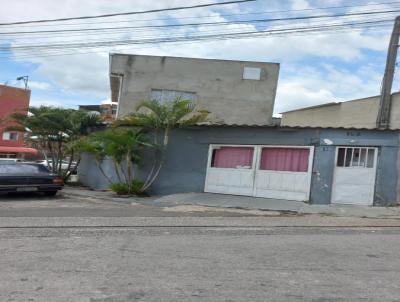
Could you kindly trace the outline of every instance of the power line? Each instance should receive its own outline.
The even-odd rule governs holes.
[[[368,29],[370,31],[383,31],[377,27],[387,26],[389,25],[382,24],[378,25],[374,24],[369,26],[346,28],[340,28],[319,30],[315,30],[303,32],[302,31],[294,32],[287,32],[271,34],[267,36],[263,35],[252,36],[228,37],[204,40],[180,41],[170,41],[165,45],[176,44],[194,44],[200,42],[210,42],[235,39],[241,39],[273,37],[298,36],[303,36],[313,34],[340,34],[351,31],[352,32]],[[81,55],[97,53],[106,53],[111,50],[101,50],[97,49],[93,51],[86,51],[82,52],[77,48],[70,48],[68,49],[54,49],[44,52],[44,50],[32,51],[18,55],[13,55],[13,59],[31,59],[36,58],[58,56]],[[128,47],[128,49],[142,49],[153,48],[161,45],[155,45],[160,43],[155,43],[144,47],[137,47],[130,45],[121,45],[115,46],[119,48],[124,47],[122,48]],[[7,60],[12,57],[0,57],[0,59]],[[87,49],[100,47],[87,47]],[[74,52],[69,52],[74,50]]]
[[[54,50],[50,52],[44,53],[41,50],[39,55],[34,53],[22,55],[13,56],[14,59],[30,59],[48,57],[59,56],[82,55],[98,53],[106,53],[110,50],[96,50],[80,52],[78,48],[74,52],[67,52],[58,50]],[[345,32],[349,32],[349,29],[337,29],[334,31],[329,32],[327,31],[309,32],[305,33],[290,33],[290,36],[303,36],[313,34],[341,34]],[[173,40],[166,45],[173,44],[194,44],[200,42],[211,42],[225,40],[231,40],[229,39],[213,39],[215,40],[185,41],[181,42],[181,41],[174,42]],[[121,45],[117,48],[128,47],[128,49],[132,49],[136,50],[160,47],[156,45],[151,45],[143,47],[136,47],[129,45]],[[250,36],[248,37],[241,37],[237,39],[261,38],[265,38],[262,36]],[[377,31],[381,31],[383,30],[378,28],[375,24],[374,26],[370,26],[370,30]],[[351,29],[352,32],[357,31],[363,30],[368,27],[360,28]],[[276,35],[270,35],[276,37],[284,37],[288,35],[282,34]],[[0,60],[8,60],[12,57],[0,57]],[[69,49],[71,51],[74,49]]]
[[[64,43],[40,45],[15,46],[7,47],[0,47],[0,49],[9,51],[10,50],[49,49],[81,48],[113,46],[131,44],[143,44],[166,43],[173,41],[200,40],[228,38],[232,39],[241,36],[256,36],[261,34],[268,35],[280,33],[316,31],[331,28],[340,28],[348,26],[368,25],[377,24],[384,22],[387,22],[387,19],[382,21],[367,21],[346,23],[311,26],[307,26],[290,28],[286,28],[267,30],[260,30],[250,31],[208,35],[186,36],[188,35],[173,37],[167,36],[166,38],[134,39],[128,39],[112,41],[113,42],[108,41],[73,43]]]
[[[214,3],[210,3],[188,6],[184,6],[169,8],[148,10],[144,11],[138,11],[121,13],[107,14],[91,16],[85,16],[64,18],[50,19],[37,20],[27,21],[23,21],[4,23],[0,23],[0,26],[8,25],[29,24],[37,23],[56,22],[74,20],[90,19],[101,18],[105,18],[119,16],[133,15],[153,13],[169,11],[173,11],[191,9],[207,7],[225,5],[235,4],[247,2],[252,2],[257,0],[237,0],[233,1]]]
[[[395,13],[400,12],[400,9],[397,10],[381,11],[376,11],[353,13],[348,13],[328,15],[303,16],[299,17],[276,18],[266,19],[240,20],[236,21],[205,22],[199,23],[170,24],[164,25],[136,26],[115,27],[95,28],[77,29],[57,30],[33,31],[15,32],[0,32],[0,35],[29,34],[52,33],[74,32],[93,31],[103,31],[125,29],[149,29],[154,28],[158,29],[161,28],[184,27],[204,26],[225,25],[237,24],[258,23],[274,22],[281,21],[304,20],[323,18],[343,17],[352,16],[357,16],[378,14]]]
[[[92,42],[101,41],[104,35],[106,34],[108,41],[112,42],[114,41],[118,41],[119,37],[112,37],[112,34],[116,34],[120,35],[126,32],[126,30],[122,31],[103,34],[94,33],[99,36],[93,39],[89,39],[87,34],[79,34],[78,38],[73,40],[69,39],[68,40],[69,43],[78,42],[82,41],[81,37],[84,37],[84,42]],[[210,29],[196,29],[195,32],[198,33],[217,33],[236,32],[244,29],[238,25],[232,25],[234,26],[224,27],[208,30]],[[129,31],[129,33],[134,34],[138,38],[143,38],[151,36],[151,32],[135,32]],[[56,40],[60,37],[40,37],[41,39],[41,43],[36,43],[33,45],[42,45],[49,46],[49,41],[42,41],[44,39],[51,39]],[[31,39],[24,38],[23,41],[28,43],[13,43],[13,46],[28,46],[32,45]],[[392,23],[393,18],[380,18],[378,19],[367,19],[370,21],[384,22],[388,22]],[[175,33],[168,31],[164,31],[159,34],[157,33],[158,37],[166,35],[170,37]],[[319,25],[327,25],[332,24],[325,22],[313,22],[309,24],[314,26]],[[365,21],[365,18],[359,19],[361,17],[353,17],[352,20],[347,20],[352,22],[359,21]],[[295,24],[289,24],[293,26],[297,24]],[[303,26],[303,23],[298,24]]]
[[[78,38],[84,37],[85,41],[92,41],[95,39],[88,39],[88,36],[96,36],[100,37],[106,35],[108,39],[115,35],[120,35],[129,33],[129,35],[133,35],[142,37],[143,34],[150,34],[154,29],[148,29],[145,31],[141,31],[138,29],[125,30],[119,29],[121,30],[106,31],[86,32],[62,33],[58,33],[56,37],[54,34],[36,36],[36,39],[40,39],[43,43],[47,44],[52,41],[45,41],[46,39],[49,40],[65,39],[64,35],[68,34],[68,38],[73,36]],[[16,46],[23,45],[28,45],[32,44],[31,34],[29,37],[24,37],[20,36],[14,37],[8,41]],[[222,30],[225,29],[243,29],[240,24],[236,24],[238,25],[219,26]],[[161,33],[170,35],[174,33],[174,28],[165,28]],[[367,20],[362,16],[354,16],[349,20],[345,21],[358,21]],[[388,15],[385,19],[375,19],[367,18],[371,21],[373,20],[377,21],[386,20],[389,22],[393,22],[393,17],[389,16]],[[194,28],[189,31],[204,32],[209,31],[202,28]],[[314,21],[309,23],[309,25],[315,25],[322,23]],[[25,44],[15,43],[16,41],[30,42]],[[158,29],[155,34],[159,34]],[[292,26],[296,24],[291,23]],[[68,41],[72,41],[69,38]],[[168,31],[171,29],[173,31]],[[219,29],[215,29],[214,31]]]
[[[321,10],[336,9],[340,9],[360,7],[365,7],[385,5],[394,4],[400,4],[400,1],[393,1],[391,2],[378,2],[370,4],[348,5],[339,6],[319,7],[291,10],[280,10],[257,12],[253,12],[234,14],[220,14],[216,16],[211,15],[207,16],[203,16],[181,17],[173,18],[174,20],[195,19],[203,19],[219,17],[229,17],[251,15],[273,14],[278,13],[288,13],[310,11]],[[156,18],[154,19],[142,19],[114,21],[89,22],[71,23],[62,24],[62,26],[90,25],[98,24],[121,23],[143,22],[154,21],[167,21],[172,19],[170,18]],[[37,27],[51,27],[56,26],[53,24],[41,24],[33,26]],[[27,27],[31,28],[31,25],[27,26],[22,25],[17,27],[22,28]]]
[[[206,26],[224,25],[239,24],[258,23],[262,23],[282,21],[305,20],[324,18],[346,17],[349,16],[360,16],[381,14],[394,13],[400,12],[400,8],[396,10],[376,11],[361,12],[353,13],[346,13],[326,15],[301,16],[297,17],[276,18],[264,19],[243,20],[233,21],[208,22],[196,23],[170,24],[163,25],[135,26],[111,27],[96,28],[72,29],[53,30],[35,31],[6,32],[0,32],[0,35],[11,35],[28,34],[55,33],[74,32],[97,31],[103,31],[125,29],[139,29],[162,28],[183,27]]]
[[[185,34],[217,32],[247,30],[250,28],[241,26],[241,24],[233,24],[235,25],[198,28],[190,28],[183,32],[179,30],[175,32],[174,28],[153,32],[153,29],[145,30],[121,30],[111,32],[107,31],[102,32],[76,33],[71,33],[67,36],[70,38],[66,41],[63,32],[56,36],[46,36],[44,35],[34,40],[41,42],[32,43],[31,37],[19,37],[12,39],[12,46],[44,45],[49,46],[49,43],[55,43],[59,40],[64,43],[77,42],[82,41],[86,42],[93,41],[97,41],[100,39],[106,39],[110,41],[121,39],[121,36],[127,33],[131,36],[135,36],[135,38],[142,38],[148,36],[155,36],[159,37],[165,35],[170,37],[176,33],[180,35]],[[310,26],[323,25],[338,24],[339,20],[335,19],[335,20],[330,19],[325,21],[319,20],[315,20],[312,22],[307,23],[301,22],[291,23],[279,24],[269,28],[272,29],[280,28],[286,26],[303,26],[305,25]],[[381,22],[383,21],[392,23],[394,19],[390,16],[381,18],[366,18],[361,16],[357,16],[345,20],[339,19],[343,24],[347,24],[344,22],[353,22],[374,21]],[[256,30],[267,29],[269,27],[262,28],[261,27]],[[8,47],[0,45],[0,48]],[[93,34],[93,38],[89,37]],[[71,38],[76,36],[76,39]],[[42,40],[47,39],[47,42]]]

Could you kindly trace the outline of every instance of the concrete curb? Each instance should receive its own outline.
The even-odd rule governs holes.
[[[75,196],[81,198],[85,198],[88,200],[98,199],[104,201],[124,203],[128,204],[135,203],[151,206],[164,207],[174,207],[184,205],[192,205],[217,208],[226,208],[248,210],[275,211],[285,214],[300,215],[318,214],[327,216],[346,217],[373,218],[400,218],[400,207],[373,207],[349,205],[310,205],[302,202],[241,196],[206,193],[185,193],[168,195],[160,197],[156,196],[143,198],[131,197],[121,197],[109,192],[94,191],[78,188],[73,188],[67,187],[64,191],[65,196]]]

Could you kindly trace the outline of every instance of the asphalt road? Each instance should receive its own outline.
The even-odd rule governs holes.
[[[139,206],[116,204],[93,200],[31,198],[22,196],[0,201],[0,301],[75,301],[100,302],[141,301],[400,301],[400,228],[397,220],[356,219],[312,216],[298,217],[284,216],[239,217],[237,212],[234,217],[221,212],[193,213],[173,212],[174,216],[162,216],[162,209],[149,207],[141,210],[151,216],[132,215]],[[108,211],[121,211],[121,207],[126,212],[130,209],[131,216],[95,216]],[[71,214],[84,208],[91,216],[56,216],[66,210]],[[33,212],[40,215],[28,216]]]

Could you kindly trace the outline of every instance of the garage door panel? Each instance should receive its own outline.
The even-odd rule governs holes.
[[[240,195],[252,195],[254,184],[254,163],[255,150],[254,146],[233,146],[211,145],[210,149],[205,188],[206,192],[220,193]]]
[[[256,171],[255,182],[255,196],[262,197],[303,201],[308,200],[311,178],[311,167],[313,152],[313,147],[287,147],[263,146],[260,152],[261,156],[259,160],[260,163]]]
[[[271,190],[259,189],[260,188],[256,189],[256,196],[258,197],[262,197],[276,199],[290,200],[299,201],[306,201],[308,198],[304,193],[300,192],[291,192],[279,190]]]
[[[220,186],[228,186],[241,187],[239,186],[248,187],[253,187],[252,182],[252,172],[247,170],[245,171],[236,170],[232,171],[229,171],[217,169],[211,169],[208,173],[208,182]]]
[[[359,185],[347,184],[343,184],[338,186],[335,192],[334,200],[336,203],[349,204],[366,204],[366,200],[370,199],[371,194],[373,194],[373,190],[371,189],[370,185]],[[357,192],[357,194],[354,193]]]
[[[205,191],[205,192],[216,193],[227,194],[238,195],[251,196],[253,191],[253,188],[248,188],[236,187],[232,187],[213,185],[208,185],[206,190]]]
[[[292,173],[282,173],[271,171],[267,172],[261,171],[257,171],[256,180],[256,185],[257,189],[272,190],[286,191],[303,192],[307,192],[307,187],[308,177],[307,173],[302,173],[296,174]]]
[[[313,147],[271,146],[253,146],[254,150],[249,152],[249,146],[239,147],[230,146],[225,148],[217,145],[218,151],[217,155],[210,153],[209,164],[207,172],[205,191],[210,192],[240,195],[246,195],[270,198],[294,200],[308,200],[311,178],[311,168],[313,152]],[[215,152],[210,147],[210,152]],[[254,160],[249,160],[252,155]]]
[[[296,181],[293,183],[295,184],[294,189],[295,192],[300,192],[307,193],[309,189],[309,178],[308,174],[302,173],[303,174],[296,175]]]
[[[373,169],[369,169],[363,168],[364,169],[352,168],[337,168],[335,174],[336,172],[337,183],[341,183],[358,185],[362,185],[368,183],[370,183],[374,181],[375,176],[373,172]]]

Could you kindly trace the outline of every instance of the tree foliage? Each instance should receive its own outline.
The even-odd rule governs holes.
[[[99,120],[98,116],[82,111],[44,106],[39,107],[29,107],[29,114],[19,113],[14,113],[10,119],[16,124],[7,129],[10,130],[23,132],[26,134],[26,138],[42,152],[52,172],[61,176],[67,179],[76,168],[77,164],[73,165],[75,159],[79,162],[79,156],[73,146],[73,142],[87,135],[99,124]],[[61,162],[67,158],[69,159],[68,168],[63,170]]]
[[[143,157],[144,148],[153,146],[149,143],[145,132],[139,128],[112,128],[104,131],[94,133],[80,140],[75,143],[75,148],[81,152],[86,152],[92,154],[100,171],[110,184],[111,188],[127,194],[138,193],[143,185],[136,177],[136,167],[140,164]],[[112,161],[115,173],[118,179],[118,183],[113,182],[109,175],[102,169],[102,161],[109,157]]]
[[[209,111],[192,107],[192,102],[188,100],[177,99],[172,102],[162,104],[156,100],[144,101],[138,106],[137,111],[115,122],[113,127],[130,126],[141,127],[152,131],[153,135],[153,143],[156,153],[154,158],[152,167],[144,183],[142,190],[148,189],[157,178],[165,160],[165,154],[169,141],[170,134],[173,129],[187,127],[208,121]],[[161,142],[159,139],[161,136]]]

